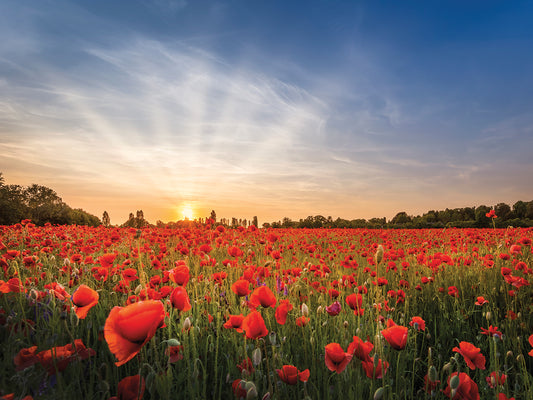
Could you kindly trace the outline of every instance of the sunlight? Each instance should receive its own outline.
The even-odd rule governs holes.
[[[186,220],[192,220],[196,217],[195,216],[192,206],[189,204],[186,203],[181,206],[181,214],[183,219]]]

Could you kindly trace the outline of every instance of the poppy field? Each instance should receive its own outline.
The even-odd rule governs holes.
[[[529,228],[416,230],[324,229],[264,229],[191,224],[190,228],[117,228],[74,226],[36,226],[27,221],[0,229],[0,398],[5,399],[348,399],[533,399],[533,293],[531,289],[533,229]]]

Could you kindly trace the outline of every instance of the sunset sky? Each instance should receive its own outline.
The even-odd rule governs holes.
[[[131,212],[142,209],[148,222],[181,220],[185,208],[204,218],[214,208],[218,217],[259,218],[260,223],[318,214],[349,219],[393,216],[401,210],[413,216],[429,210],[533,200],[533,1],[236,1],[167,0],[119,1],[3,0],[0,4],[0,167],[7,184],[38,184],[53,188],[70,207],[83,209],[99,217],[107,210],[113,224],[123,223]]]

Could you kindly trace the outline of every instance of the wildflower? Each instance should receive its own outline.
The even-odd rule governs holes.
[[[184,261],[176,261],[176,267],[169,271],[169,279],[180,286],[186,286],[190,278],[190,272],[188,267]]]
[[[58,346],[48,350],[42,351],[37,354],[40,364],[47,370],[49,375],[53,375],[57,371],[62,371],[72,362],[79,359],[84,360],[96,354],[96,352],[92,349],[87,349],[80,338],[74,341],[74,346],[70,343],[64,346]]]
[[[529,336],[528,340],[530,345],[533,347],[533,334]],[[529,354],[528,355],[533,357],[533,349],[527,353]]]
[[[485,370],[485,364],[486,360],[484,356],[480,353],[480,349],[476,347],[472,344],[468,342],[463,341],[459,343],[459,348],[455,347],[452,350],[459,353],[463,356],[465,361],[470,369],[474,370],[476,367]]]
[[[173,363],[184,358],[183,354],[182,354],[184,349],[183,345],[179,345],[175,346],[169,346],[165,351],[165,355],[169,356],[169,363]]]
[[[353,340],[350,344],[348,348],[348,353],[353,355],[359,359],[363,361],[371,361],[369,354],[372,350],[374,346],[371,342],[365,341],[365,342],[357,336],[353,336]]]
[[[480,297],[477,297],[477,302],[476,300],[475,305],[481,306],[485,304],[486,304],[490,303],[482,296],[478,296]]]
[[[474,400],[479,400],[480,398],[477,385],[467,374],[462,372],[461,373],[453,372],[447,381],[448,385],[444,391],[444,393],[447,397],[455,399]],[[458,386],[453,390],[450,384],[453,377],[458,376],[459,382]]]
[[[490,336],[497,337],[501,339],[503,335],[502,332],[498,331],[498,327],[493,327],[491,324],[488,329],[481,327],[481,334],[482,334]]]
[[[71,298],[74,305],[74,310],[79,319],[85,319],[89,310],[97,304],[99,299],[99,296],[97,292],[86,285],[82,284],[78,288],[73,294]]]
[[[14,358],[14,363],[17,371],[23,370],[33,365],[39,361],[36,350],[37,350],[37,346],[33,346],[29,348],[24,348],[20,350],[18,354]]]
[[[236,365],[238,366],[237,367],[241,373],[241,374],[246,375],[251,375],[255,370],[254,366],[251,359],[248,357],[244,359],[243,359],[241,363]]]
[[[305,326],[309,323],[310,319],[310,318],[303,315],[299,317],[295,320],[296,325],[301,327]]]
[[[325,362],[326,366],[330,371],[334,371],[338,373],[343,372],[346,367],[351,360],[353,355],[349,353],[345,353],[340,344],[336,343],[331,343],[325,346]]]
[[[270,307],[275,307],[277,300],[274,294],[271,289],[266,286],[258,286],[252,293],[250,297],[250,303],[254,308],[260,305],[265,308]]]
[[[275,318],[278,324],[284,325],[286,321],[288,312],[293,309],[293,307],[289,300],[285,299],[281,300],[279,305],[276,309],[275,314]]]
[[[354,293],[349,295],[346,297],[346,302],[350,308],[354,310],[354,314],[359,316],[364,314],[364,309],[360,308],[362,307],[362,295],[358,293]]]
[[[380,359],[374,358],[377,356],[374,356],[367,361],[363,361],[362,364],[364,370],[368,378],[375,379],[382,379],[386,372],[389,366],[389,363]]]
[[[227,321],[223,324],[224,328],[229,329],[235,329],[238,333],[242,332],[242,323],[244,319],[244,317],[242,313],[238,315],[229,315],[229,317]]]
[[[497,216],[494,209],[492,209],[484,215],[488,218],[497,218]]]
[[[307,382],[310,374],[309,369],[303,371],[299,371],[296,366],[290,365],[285,365],[280,369],[276,369],[278,375],[282,381],[290,385],[296,385],[299,380],[303,382]]]
[[[104,336],[110,350],[118,360],[115,364],[119,366],[124,364],[133,358],[140,350],[154,335],[157,329],[164,325],[165,310],[163,304],[159,301],[151,300],[134,303],[125,307],[114,307],[107,317],[104,329]]]
[[[459,296],[459,292],[457,287],[455,286],[450,286],[448,289],[448,294],[451,296],[458,298]]]
[[[341,310],[341,304],[337,301],[334,302],[334,303],[330,305],[325,307],[327,313],[331,316],[335,316],[339,314]]]
[[[411,325],[409,326],[415,327],[415,329],[423,331],[425,330],[425,322],[421,317],[415,316],[413,316],[409,324]]]
[[[250,339],[257,339],[266,336],[268,333],[265,323],[261,315],[258,311],[254,310],[244,318],[241,326],[243,331],[245,331],[246,337]]]
[[[488,384],[490,388],[494,389],[495,388],[499,385],[504,385],[505,382],[507,378],[507,375],[503,374],[500,375],[499,373],[495,371],[496,372],[491,372],[486,378],[487,384]]]
[[[142,399],[144,393],[145,387],[145,382],[144,378],[138,375],[125,377],[119,382],[117,390],[118,392],[118,400],[138,400]]]
[[[407,341],[408,331],[407,327],[397,325],[393,325],[381,331],[381,333],[383,336],[392,347],[397,350],[401,350],[405,348]]]
[[[172,292],[170,296],[170,300],[172,307],[177,309],[183,312],[190,310],[192,307],[190,303],[189,297],[186,290],[183,286],[177,286]]]
[[[249,284],[250,284],[248,280],[244,279],[240,279],[238,280],[232,284],[231,289],[237,296],[241,297],[246,296],[250,293]]]

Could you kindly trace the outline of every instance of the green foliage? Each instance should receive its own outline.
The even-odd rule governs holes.
[[[54,190],[44,186],[33,184],[27,187],[23,187],[19,185],[4,185],[3,177],[0,172],[0,225],[12,225],[18,223],[24,219],[29,219],[36,225],[41,226],[47,223],[54,224],[73,224],[95,226],[101,225],[99,219],[95,216],[88,213],[81,209],[73,209],[63,202]]]

